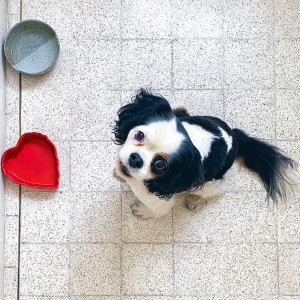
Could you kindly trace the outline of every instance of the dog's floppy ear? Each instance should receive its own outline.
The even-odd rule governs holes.
[[[154,194],[159,197],[167,200],[177,193],[188,192],[200,187],[205,183],[203,165],[201,160],[201,156],[199,152],[189,140],[186,140],[179,149],[176,153],[172,154],[169,160],[169,169],[167,173],[162,176],[152,179],[144,181],[149,192]]]
[[[171,109],[170,105],[166,99],[159,95],[155,95],[145,89],[140,89],[135,97],[134,97],[132,102],[120,108],[118,112],[118,120],[116,120],[115,125],[113,132],[115,136],[115,143],[120,144],[124,144],[131,129],[137,126],[146,124],[156,120],[168,120],[174,116]]]

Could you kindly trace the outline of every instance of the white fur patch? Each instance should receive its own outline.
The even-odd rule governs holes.
[[[182,123],[195,147],[197,148],[201,155],[203,161],[209,155],[213,141],[219,137],[204,129],[201,126],[197,125],[193,125],[186,122]]]
[[[225,141],[227,145],[227,153],[231,150],[232,146],[232,136],[229,136],[227,132],[223,129],[220,126],[219,129],[221,132],[222,136]]]
[[[278,187],[279,195],[278,193],[279,200],[285,202],[289,202],[289,201],[293,202],[299,199],[300,199],[300,174],[299,172],[297,163],[295,163],[287,167],[282,166],[280,172],[283,176],[277,176]]]
[[[182,142],[186,137],[181,133],[177,129],[176,119],[174,118],[167,121],[158,121],[145,125],[138,126],[132,129],[129,133],[125,143],[121,148],[119,152],[119,157],[122,162],[128,169],[133,177],[140,180],[149,179],[153,176],[150,169],[150,166],[153,159],[157,154],[164,154],[169,155],[176,152],[179,148]],[[128,161],[129,157],[132,153],[138,153],[143,161],[143,166],[139,169],[130,168]],[[135,134],[140,131],[143,132],[145,137],[142,144],[138,144],[134,138]]]

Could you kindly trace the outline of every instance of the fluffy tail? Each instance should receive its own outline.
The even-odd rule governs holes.
[[[238,143],[238,152],[237,157],[242,159],[246,167],[258,174],[264,185],[268,195],[268,199],[271,198],[276,202],[291,200],[297,199],[300,195],[300,175],[297,169],[297,163],[293,160],[285,155],[276,147],[260,140],[249,136],[241,130],[237,129],[233,129],[233,133]]]

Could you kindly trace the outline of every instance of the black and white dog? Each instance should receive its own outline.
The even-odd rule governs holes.
[[[229,128],[227,124],[218,118],[207,116],[190,116],[184,108],[172,110],[167,100],[161,96],[153,94],[144,89],[140,89],[132,102],[120,108],[114,130],[115,142],[121,146],[119,150],[116,168],[117,174],[127,182],[133,192],[140,201],[131,206],[133,214],[142,218],[160,217],[168,213],[172,208],[175,202],[176,195],[194,195],[186,197],[185,201],[187,208],[194,209],[204,200],[216,197],[225,192],[224,175],[236,159],[242,161],[245,166],[259,175],[267,191],[268,198],[272,198],[276,202],[294,198],[299,195],[300,177],[295,162],[283,154],[275,147],[257,139],[250,137],[241,130]]]

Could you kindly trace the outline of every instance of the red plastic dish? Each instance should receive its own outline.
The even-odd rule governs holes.
[[[40,133],[33,132],[31,133],[26,133],[21,136],[16,146],[5,151],[2,157],[1,164],[3,173],[11,179],[14,183],[31,187],[43,189],[54,189],[58,188],[59,182],[59,162],[55,145],[51,142],[47,136]]]

